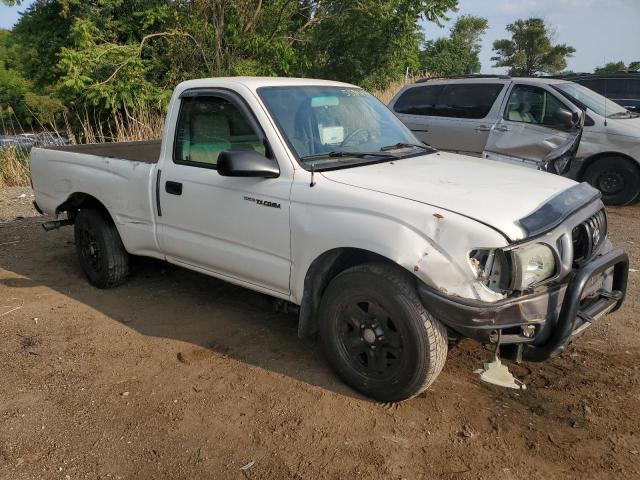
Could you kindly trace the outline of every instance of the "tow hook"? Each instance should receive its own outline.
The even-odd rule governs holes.
[[[43,223],[42,226],[45,231],[50,231],[61,228],[61,227],[71,225],[74,223],[73,219],[68,219],[49,221]]]

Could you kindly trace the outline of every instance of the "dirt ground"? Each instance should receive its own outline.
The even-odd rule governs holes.
[[[610,210],[611,237],[630,254],[632,271],[627,303],[621,310],[599,322],[562,356],[548,363],[511,367],[529,387],[520,393],[482,383],[473,372],[490,353],[467,340],[451,351],[444,371],[425,396],[397,405],[378,405],[344,386],[329,369],[316,342],[297,339],[295,317],[272,311],[269,298],[162,262],[137,259],[127,285],[103,292],[88,285],[76,261],[71,228],[45,233],[31,207],[30,189],[4,189],[0,191],[0,479],[18,479],[401,479],[440,478],[491,479],[640,478],[640,332],[638,328],[640,270],[640,205]]]

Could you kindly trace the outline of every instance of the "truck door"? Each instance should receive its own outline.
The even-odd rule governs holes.
[[[503,105],[502,114],[490,132],[483,154],[487,158],[537,168],[553,151],[557,151],[573,144],[582,127],[580,121],[583,117],[583,112],[576,106],[565,102],[547,89],[532,85],[515,83],[509,93],[507,101]]]
[[[284,294],[289,293],[290,257],[289,194],[292,180],[286,174],[274,179],[226,177],[217,174],[216,165],[219,154],[227,149],[253,149],[270,157],[264,133],[247,105],[235,94],[227,90],[203,90],[188,90],[181,95],[172,152],[165,152],[166,157],[160,171],[157,186],[159,205],[157,221],[159,246],[170,261],[212,272],[220,276],[249,283]]]

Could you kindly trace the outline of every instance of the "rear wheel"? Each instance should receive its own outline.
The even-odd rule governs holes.
[[[447,335],[445,327],[427,312],[418,298],[411,281],[395,269],[385,265],[369,264],[352,268],[338,275],[329,285],[323,296],[320,309],[321,333],[324,350],[329,362],[343,380],[358,391],[377,400],[387,402],[401,401],[417,395],[427,388],[438,376],[444,365],[447,353]]]
[[[123,283],[129,273],[129,257],[123,245],[117,230],[110,218],[102,212],[92,209],[83,209],[77,215],[74,226],[76,249],[81,266],[88,279],[89,283],[99,288],[111,288]]]
[[[612,156],[614,157],[605,157],[597,160],[588,167],[584,175],[584,179],[596,188],[602,192],[602,199],[605,204],[610,205],[625,205],[632,202],[640,194],[640,169],[631,161],[625,158]]]

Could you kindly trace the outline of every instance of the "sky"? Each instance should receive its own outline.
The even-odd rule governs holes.
[[[567,60],[567,68],[576,72],[592,72],[594,68],[607,62],[623,60],[626,64],[632,61],[640,60],[640,0],[459,0],[459,10],[448,15],[451,19],[443,29],[432,23],[425,23],[424,28],[426,38],[432,39],[448,35],[451,26],[458,15],[468,14],[483,17],[488,20],[489,28],[483,39],[480,59],[483,73],[507,73],[505,68],[492,68],[492,45],[494,40],[511,37],[505,29],[506,25],[520,18],[525,19],[533,16],[542,18],[554,27],[556,34],[555,43],[565,43],[576,48],[576,54]]]
[[[452,19],[442,28],[429,22],[424,25],[426,38],[435,38],[448,35],[450,26],[458,15],[469,14],[487,18],[489,22],[489,29],[484,37],[480,57],[483,73],[504,73],[505,69],[491,68],[492,44],[495,39],[510,38],[504,27],[519,18],[527,18],[533,16],[541,17],[556,29],[556,43],[566,43],[577,49],[573,58],[568,59],[568,69],[578,72],[592,72],[594,68],[610,61],[623,61],[627,64],[632,61],[640,60],[640,0],[459,0],[459,11],[448,14]],[[26,7],[8,7],[0,2],[0,28],[11,28],[19,18],[19,11]]]
[[[19,18],[19,11],[24,10],[24,7],[19,7],[15,6],[13,7],[9,7],[0,2],[0,28],[8,29],[12,27],[16,23]]]

